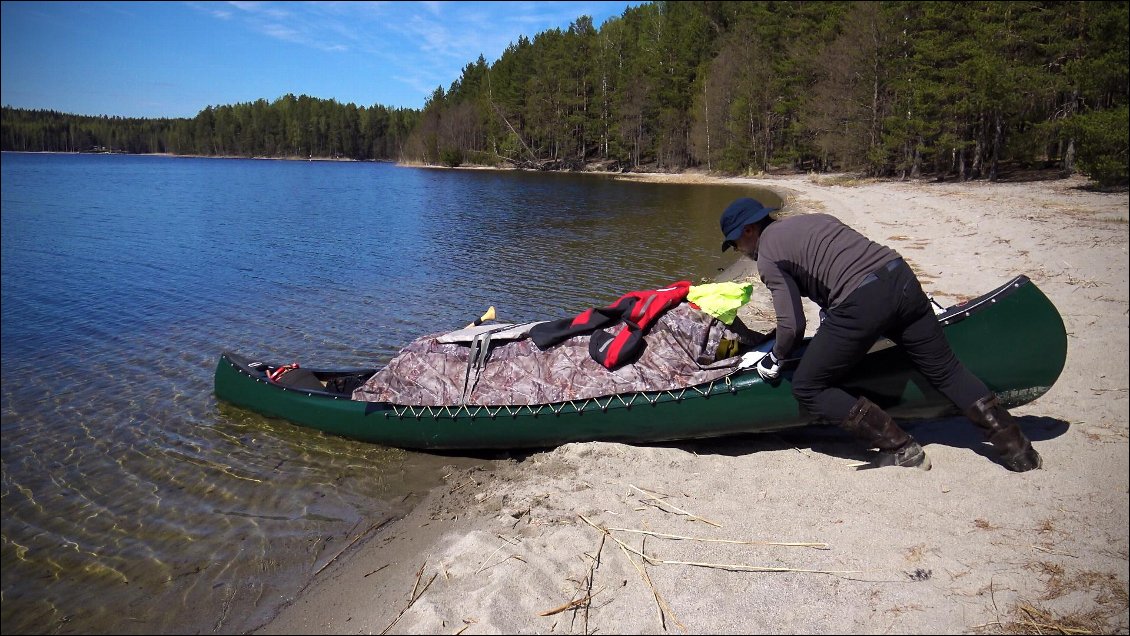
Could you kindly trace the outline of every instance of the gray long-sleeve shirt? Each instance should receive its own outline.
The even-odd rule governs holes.
[[[777,323],[774,353],[779,359],[785,358],[805,335],[806,322],[801,301],[805,296],[825,310],[836,306],[855,290],[867,276],[901,256],[895,251],[868,239],[832,216],[825,214],[806,214],[784,218],[772,223],[763,231],[758,244],[757,265],[760,277],[772,295]]]

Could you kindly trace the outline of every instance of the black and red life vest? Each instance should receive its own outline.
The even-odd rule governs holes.
[[[660,316],[686,299],[691,285],[690,281],[679,281],[667,287],[653,290],[633,291],[622,296],[614,303],[602,308],[590,308],[575,317],[541,323],[530,329],[529,336],[538,348],[544,350],[569,338],[591,332],[589,351],[592,358],[608,369],[613,370],[636,359],[643,350],[645,344],[643,339],[648,329]],[[623,322],[625,326],[613,335],[602,328]]]

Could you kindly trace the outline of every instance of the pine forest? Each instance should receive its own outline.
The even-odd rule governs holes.
[[[653,2],[632,8],[598,26],[582,15],[568,27],[517,39],[496,61],[470,60],[448,87],[438,86],[420,109],[358,106],[304,95],[203,108],[193,119],[133,119],[3,107],[2,149],[15,151],[163,153],[181,155],[382,160],[452,166],[475,164],[548,170],[681,171],[692,168],[727,174],[785,171],[848,171],[871,177],[997,179],[1005,169],[1048,169],[1084,173],[1105,184],[1126,183],[1128,159],[1129,2]]]

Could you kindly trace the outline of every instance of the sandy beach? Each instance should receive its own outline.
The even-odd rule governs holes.
[[[909,469],[857,470],[868,455],[846,432],[818,425],[776,434],[646,446],[586,442],[491,462],[492,469],[456,469],[410,514],[354,544],[257,633],[497,634],[502,633],[1127,633],[1128,627],[1128,308],[1128,194],[1090,191],[1083,177],[1014,183],[891,182],[808,175],[725,179],[685,175],[634,177],[746,184],[773,189],[785,197],[787,214],[825,211],[903,254],[936,300],[946,306],[985,293],[1018,274],[1027,274],[1057,305],[1069,333],[1067,367],[1049,394],[1013,412],[1045,461],[1042,470],[1016,474],[1002,467],[971,422],[959,417],[906,424],[934,462],[931,472]],[[763,289],[742,316],[753,327],[767,327],[773,316]],[[752,279],[752,263],[738,262],[720,278]]]

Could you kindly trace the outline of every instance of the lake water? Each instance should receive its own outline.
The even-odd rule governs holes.
[[[613,301],[623,293],[685,279],[702,282],[733,261],[733,252],[719,253],[718,213],[734,198],[755,193],[747,188],[629,182],[608,176],[404,168],[386,164],[3,153],[2,180],[2,619],[4,633],[242,633],[263,623],[325,564],[373,524],[406,511],[453,466],[483,465],[495,460],[414,453],[331,437],[216,402],[211,377],[222,350],[311,367],[378,367],[418,335],[464,326],[493,304],[504,322],[560,318]]]

